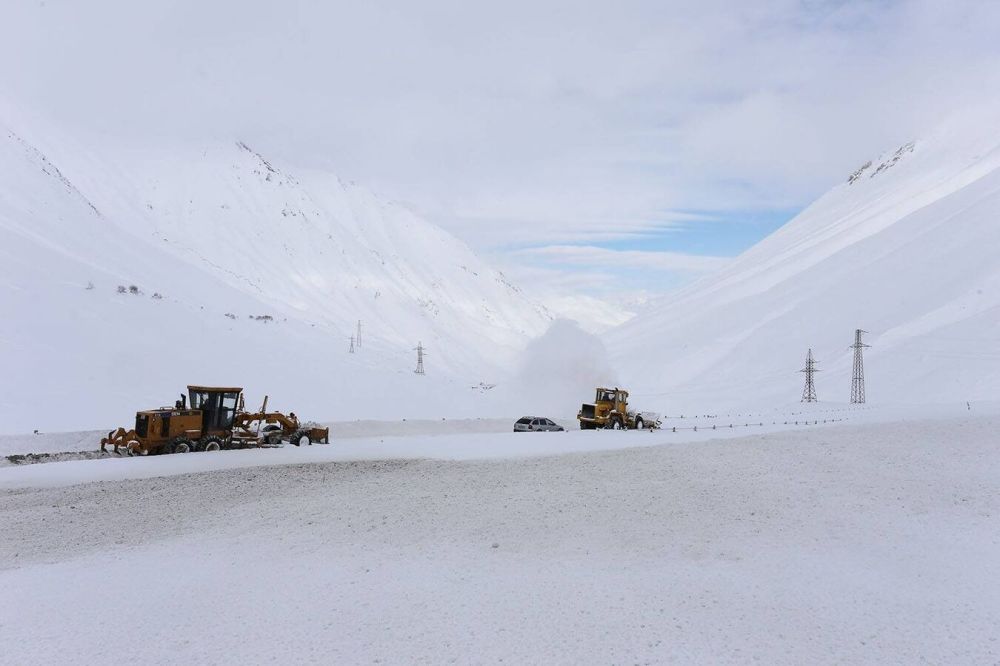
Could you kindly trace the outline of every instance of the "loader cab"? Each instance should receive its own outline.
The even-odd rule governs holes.
[[[188,386],[191,409],[201,410],[203,415],[203,423],[202,428],[205,434],[212,434],[227,433],[232,430],[242,388],[229,388],[194,386]]]
[[[597,411],[601,414],[605,414],[611,411],[617,411],[623,413],[627,411],[627,402],[628,392],[620,389],[598,388],[596,391],[595,404]]]
[[[595,403],[601,403],[603,402],[608,403],[615,402],[615,398],[616,390],[603,388],[598,388],[596,392]]]

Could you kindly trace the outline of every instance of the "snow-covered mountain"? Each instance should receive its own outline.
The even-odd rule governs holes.
[[[61,139],[43,139],[41,148],[5,126],[0,131],[0,282],[3,288],[0,361],[11,389],[0,396],[0,428],[6,431],[113,425],[137,408],[169,402],[186,383],[243,384],[253,400],[270,392],[273,405],[317,418],[387,417],[462,412],[461,401],[479,381],[494,382],[526,342],[546,330],[551,316],[458,240],[401,207],[325,173],[289,171],[240,142],[184,147],[93,150]],[[419,340],[429,348],[429,377],[414,377],[414,348]],[[347,353],[360,319],[362,340],[356,354]]]
[[[850,396],[854,329],[864,329],[867,390],[868,402],[930,402],[995,398],[1000,387],[1000,201],[1000,134],[994,126],[943,130],[926,140],[909,143],[865,163],[788,224],[733,261],[724,270],[658,302],[619,331],[614,349],[635,393],[670,413],[799,400],[806,352],[811,347],[818,360],[817,390],[821,401],[846,402]]]

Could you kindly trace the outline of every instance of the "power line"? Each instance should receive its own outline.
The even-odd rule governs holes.
[[[818,402],[814,382],[814,373],[819,371],[815,366],[815,362],[811,348],[807,351],[806,363],[806,367],[800,371],[806,374],[805,385],[802,396],[801,402]]]
[[[424,367],[424,363],[425,349],[422,345],[422,343],[418,342],[418,346],[414,349],[417,353],[417,365],[415,370],[415,374],[423,375],[425,374]]]
[[[853,374],[852,378],[851,399],[851,404],[862,404],[866,403],[865,390],[863,355],[863,349],[870,346],[862,342],[862,334],[868,332],[860,329],[856,329],[855,336],[855,342],[850,348],[854,349]]]

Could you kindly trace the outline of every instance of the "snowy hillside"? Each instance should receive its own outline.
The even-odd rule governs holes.
[[[788,224],[732,262],[726,269],[661,301],[621,329],[620,361],[636,392],[669,412],[799,400],[802,388],[801,370],[808,347],[813,349],[822,372],[816,377],[819,400],[846,402],[850,396],[853,329],[865,329],[868,402],[931,402],[992,398],[1000,387],[1000,261],[1000,132],[944,130],[926,140],[904,145],[866,163]]]
[[[200,147],[97,152],[49,138],[41,150],[11,129],[0,130],[0,282],[3,286],[0,364],[17,387],[0,397],[0,426],[4,431],[113,426],[138,408],[168,403],[186,383],[245,384],[253,401],[270,392],[274,405],[316,418],[382,417],[460,412],[473,383],[494,381],[526,341],[547,329],[549,315],[459,241],[402,208],[324,173],[293,174],[238,142]],[[413,377],[414,347],[419,340],[429,347],[434,370],[426,377]],[[362,320],[362,343],[356,354],[347,353],[358,320]],[[383,405],[388,395],[399,397],[391,414]]]

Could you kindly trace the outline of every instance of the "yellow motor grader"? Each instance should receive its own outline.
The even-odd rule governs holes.
[[[278,446],[285,440],[297,446],[308,445],[317,442],[329,443],[329,429],[302,425],[294,413],[267,412],[267,397],[260,411],[247,413],[244,408],[242,388],[225,387],[188,386],[188,396],[182,394],[174,406],[136,412],[135,428],[127,430],[120,427],[101,440],[101,451],[106,451],[109,444],[117,454],[146,455],[153,453],[185,453],[193,451],[213,451],[251,446]]]

